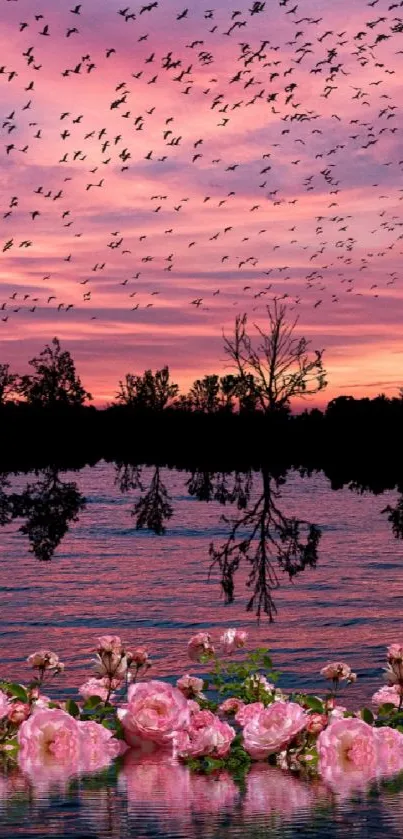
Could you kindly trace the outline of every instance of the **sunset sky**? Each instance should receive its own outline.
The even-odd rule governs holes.
[[[225,0],[189,2],[120,0],[58,0],[2,0],[0,33],[1,139],[0,334],[1,358],[21,374],[29,369],[27,363],[55,334],[73,355],[83,382],[100,406],[114,398],[120,377],[167,364],[183,390],[203,373],[230,372],[223,351],[222,331],[230,332],[236,313],[246,312],[263,327],[266,303],[283,295],[300,330],[324,355],[329,385],[322,403],[340,393],[395,395],[402,382],[403,145],[402,139],[403,4],[389,0],[337,2],[333,0],[275,0],[238,6]]]

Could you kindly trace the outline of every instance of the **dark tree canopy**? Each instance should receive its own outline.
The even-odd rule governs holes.
[[[0,363],[0,406],[5,404],[8,401],[12,401],[17,394],[17,387],[18,375],[10,372],[10,365],[6,363]]]
[[[146,370],[143,375],[126,374],[125,380],[119,382],[119,391],[116,397],[117,404],[129,406],[139,409],[156,411],[160,411],[169,406],[173,399],[177,396],[179,389],[178,385],[170,380],[169,366],[165,366],[154,374],[151,369]]]
[[[93,397],[83,387],[80,379],[76,372],[75,365],[70,352],[66,350],[62,350],[58,338],[54,337],[50,345],[46,346],[38,356],[29,361],[30,366],[34,368],[34,373],[22,376],[19,385],[19,391],[25,398],[28,404],[50,407],[57,406],[80,406]]]

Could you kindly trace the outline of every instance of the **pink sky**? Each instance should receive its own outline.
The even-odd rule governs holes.
[[[12,0],[2,5],[1,52],[2,181],[0,250],[2,359],[22,374],[28,362],[55,334],[72,353],[84,383],[100,405],[112,400],[120,377],[167,364],[184,390],[197,375],[227,371],[221,331],[230,332],[236,313],[246,311],[263,326],[266,302],[285,294],[302,333],[324,351],[329,383],[326,400],[340,393],[393,395],[401,385],[402,313],[401,257],[403,250],[401,109],[403,20],[389,2],[336,4],[330,0],[269,2],[255,15],[253,1],[240,8],[221,0],[210,15],[208,3],[186,5],[162,0],[148,12],[138,2],[127,7],[119,0],[101,4],[85,0],[74,15],[75,2],[60,5],[44,0],[36,10],[29,0]]]

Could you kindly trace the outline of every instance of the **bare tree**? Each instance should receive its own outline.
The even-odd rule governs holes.
[[[278,502],[280,498],[279,486],[281,479],[274,479],[267,468],[262,467],[262,491],[250,504],[246,501],[243,514],[237,518],[222,516],[222,521],[229,526],[229,533],[225,541],[217,549],[212,542],[208,551],[212,560],[210,574],[216,565],[221,573],[221,586],[227,603],[234,602],[235,574],[244,559],[251,565],[246,585],[253,591],[246,608],[249,612],[255,609],[258,620],[264,612],[272,623],[277,610],[273,598],[273,592],[280,584],[277,569],[286,572],[291,580],[307,567],[316,567],[318,547],[321,536],[320,528],[309,522],[285,515],[281,510]],[[248,499],[251,489],[249,485],[246,493]]]
[[[315,350],[313,357],[308,354],[309,342],[304,337],[298,338],[293,334],[298,321],[298,316],[292,321],[287,320],[287,307],[275,300],[266,307],[269,322],[267,332],[254,323],[258,343],[254,345],[248,331],[248,319],[246,313],[237,316],[235,322],[234,336],[229,338],[224,335],[224,350],[233,362],[241,379],[255,382],[257,402],[262,410],[266,413],[288,408],[291,399],[295,397],[307,397],[323,389],[327,384],[322,363],[323,350]]]

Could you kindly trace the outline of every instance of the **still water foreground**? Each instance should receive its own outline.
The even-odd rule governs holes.
[[[399,496],[393,484],[370,492],[346,486],[335,492],[323,473],[306,479],[292,472],[275,489],[280,495],[261,495],[261,485],[248,489],[245,477],[234,494],[235,477],[206,473],[187,475],[173,470],[145,468],[141,475],[123,470],[104,462],[94,468],[58,476],[59,486],[46,475],[6,476],[10,483],[2,497],[13,495],[15,517],[4,515],[1,535],[2,573],[0,630],[3,650],[3,678],[26,679],[25,654],[43,644],[57,650],[68,664],[62,693],[75,694],[91,654],[94,632],[120,631],[133,643],[147,645],[153,658],[153,679],[176,673],[187,638],[193,631],[237,625],[247,627],[252,641],[272,648],[284,688],[316,689],[319,669],[330,658],[340,657],[350,663],[359,676],[354,698],[364,703],[379,683],[385,646],[402,637],[402,544],[383,510],[388,505],[398,511]],[[187,767],[153,756],[138,758],[129,753],[103,774],[72,779],[31,777],[16,770],[0,778],[1,836],[106,837],[250,837],[303,835],[309,837],[403,835],[403,783],[398,778],[376,782],[351,794],[337,795],[320,782],[308,782],[269,766],[255,766],[242,784],[225,773],[207,777],[191,773]],[[248,536],[248,510],[273,516],[273,506],[286,523],[296,519],[306,524],[305,545],[313,524],[322,536],[313,562],[297,567],[298,579],[279,566],[280,585],[271,589],[278,612],[273,625],[264,618],[258,627],[253,612],[246,614],[248,565],[236,567],[234,602],[226,606],[219,594],[224,580],[217,565],[208,584],[212,545],[225,546],[238,519],[242,539]],[[162,519],[153,519],[152,499],[160,492]],[[40,547],[50,543],[52,562],[41,562]]]

